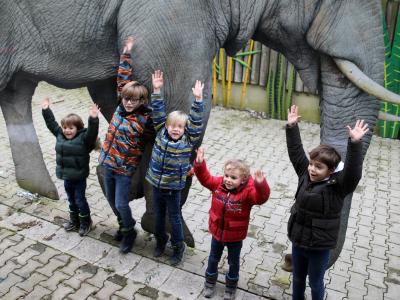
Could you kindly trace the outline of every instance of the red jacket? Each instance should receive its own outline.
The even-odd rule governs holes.
[[[212,204],[209,213],[209,230],[215,239],[222,242],[236,242],[246,239],[249,222],[251,207],[254,205],[261,205],[269,199],[270,189],[268,184],[265,179],[261,184],[256,183],[250,175],[248,181],[237,189],[230,191],[225,188],[223,184],[223,176],[216,177],[211,175],[208,170],[205,162],[199,164],[195,163],[194,168],[195,173],[201,184],[212,192]]]

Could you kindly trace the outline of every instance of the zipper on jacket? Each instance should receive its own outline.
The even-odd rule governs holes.
[[[163,173],[164,162],[168,146],[169,142],[169,140],[168,140],[166,145],[164,151],[161,167],[161,173],[159,178],[158,187],[159,189],[160,187],[160,185]]]
[[[229,191],[226,197],[225,196],[224,203],[222,217],[221,229],[220,238],[220,242],[222,242],[222,239],[224,227],[224,221],[226,206],[228,198],[229,200],[230,193]]]

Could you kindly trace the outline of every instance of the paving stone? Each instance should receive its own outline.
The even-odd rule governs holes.
[[[103,257],[94,264],[99,266],[113,271],[119,274],[126,274],[130,271],[135,268],[141,259],[141,256],[131,253],[123,254],[119,253],[119,249],[112,247],[109,251],[105,253],[104,257]]]
[[[23,278],[13,273],[9,273],[7,277],[0,281],[0,297],[7,293],[10,289],[12,287],[18,283],[24,280]]]
[[[27,292],[15,286],[14,286],[10,288],[9,292],[3,295],[3,299],[11,300],[16,299],[24,299]]]
[[[29,260],[24,266],[20,268],[15,270],[14,273],[24,278],[25,279],[29,278],[33,272],[37,269],[42,266],[42,264],[38,262],[33,260]]]
[[[81,260],[79,260],[73,257],[71,257],[71,259],[68,264],[60,269],[59,271],[63,272],[71,276],[72,276],[75,274],[76,270],[80,268],[81,266],[86,264],[86,262]]]
[[[53,249],[42,244],[39,245],[43,245],[45,248],[44,252],[39,255],[33,258],[43,264],[47,264],[51,258],[61,252],[58,251]]]
[[[66,296],[73,293],[75,290],[71,287],[63,284],[59,284],[57,288],[51,295],[51,299],[53,300],[66,299]]]
[[[47,276],[48,277],[52,276],[52,275],[55,271],[56,270],[66,265],[66,263],[62,261],[58,260],[54,258],[49,259],[49,263],[42,267],[36,270],[38,272]]]
[[[103,287],[104,283],[107,279],[108,278],[112,276],[110,272],[106,272],[105,270],[99,268],[94,276],[86,280],[86,282],[90,284],[99,288]]]
[[[7,263],[8,260],[14,257],[18,256],[18,253],[10,249],[6,249],[0,256],[0,267]]]
[[[347,294],[343,292],[341,292],[334,290],[330,290],[326,289],[327,293],[326,300],[341,300],[345,298],[346,298]]]
[[[127,299],[131,299],[134,294],[140,289],[144,288],[145,286],[144,284],[136,282],[131,280],[127,280],[127,282],[126,286],[122,289],[115,292],[115,295]]]
[[[91,285],[86,283],[82,283],[82,285],[79,289],[79,290],[72,294],[70,294],[68,295],[68,299],[77,300],[85,299],[96,291],[97,291],[97,287],[95,287]]]
[[[164,283],[159,289],[163,291],[174,295],[179,298],[184,299],[197,299],[201,292],[204,285],[204,277],[192,275],[178,269],[175,269]]]
[[[116,284],[109,281],[105,281],[104,284],[104,285],[94,296],[99,299],[108,299],[117,291],[122,289],[122,287],[121,286]]]
[[[68,251],[69,254],[91,263],[94,263],[103,258],[111,251],[112,247],[111,245],[87,237],[81,241],[77,246]]]
[[[59,271],[55,271],[48,280],[40,282],[40,285],[52,291],[53,291],[57,290],[59,285],[65,280],[71,277],[68,275],[64,273]]]
[[[381,288],[374,285],[372,285],[366,284],[367,290],[367,295],[363,298],[366,300],[373,300],[382,299],[383,297],[384,291],[385,293],[384,289]]]

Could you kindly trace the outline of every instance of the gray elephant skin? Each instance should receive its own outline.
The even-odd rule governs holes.
[[[150,74],[157,69],[163,69],[166,78],[165,95],[169,112],[176,109],[189,110],[191,99],[191,87],[197,78],[204,81],[206,86],[204,94],[208,104],[205,120],[209,117],[211,92],[211,74],[213,58],[220,47],[224,47],[229,55],[233,55],[243,47],[250,38],[283,53],[294,66],[309,89],[319,92],[321,116],[321,142],[333,145],[344,155],[347,139],[345,125],[354,124],[356,119],[363,119],[373,128],[377,121],[379,101],[356,87],[339,71],[334,62],[334,58],[346,59],[354,63],[369,77],[382,85],[384,56],[380,0],[274,0],[180,0],[158,1],[136,0],[0,0],[0,104],[6,122],[18,183],[22,188],[55,199],[59,196],[44,164],[41,151],[32,121],[31,102],[32,96],[39,81],[46,81],[60,88],[75,88],[86,86],[94,102],[102,108],[103,114],[109,121],[117,104],[115,83],[117,64],[123,41],[127,36],[135,36],[136,43],[132,51],[135,78],[150,88]],[[151,189],[143,180],[151,149],[150,142],[143,160],[141,169],[135,177],[134,186],[142,186],[147,200],[147,210],[142,225],[146,231],[153,231],[151,223],[146,221],[151,215]],[[331,264],[337,259],[343,245],[351,202],[351,195],[346,198],[342,215],[341,238],[336,249],[332,251]],[[364,155],[370,142],[372,131],[364,141]],[[186,240],[193,244],[190,233],[186,227]],[[132,192],[132,198],[140,196]]]

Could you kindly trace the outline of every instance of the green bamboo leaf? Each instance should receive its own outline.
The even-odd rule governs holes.
[[[243,66],[243,67],[248,68],[251,70],[251,66],[244,61],[240,59],[233,57],[233,60],[237,62]]]
[[[245,56],[252,55],[256,54],[261,53],[261,50],[252,50],[254,51],[241,52],[236,54],[235,57],[241,57]]]

